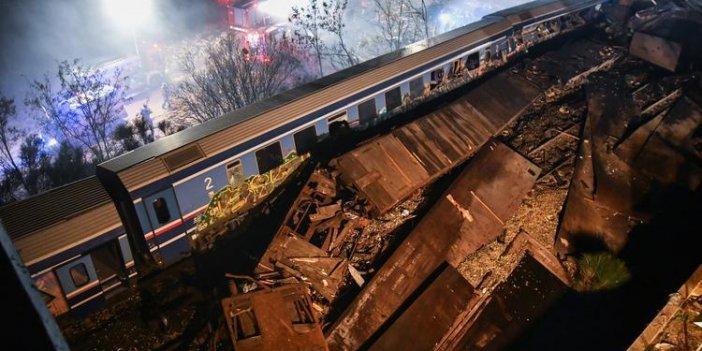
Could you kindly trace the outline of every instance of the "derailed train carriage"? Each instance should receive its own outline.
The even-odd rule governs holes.
[[[88,301],[102,301],[112,290],[128,284],[136,275],[132,251],[166,267],[191,253],[190,239],[196,229],[195,218],[204,211],[210,200],[211,193],[228,185],[237,186],[253,175],[269,172],[282,164],[288,154],[306,154],[313,145],[343,125],[353,129],[366,128],[475,79],[526,51],[529,47],[585,25],[594,20],[603,1],[571,1],[536,1],[492,14],[475,23],[357,65],[144,146],[98,166],[97,176],[0,209],[0,215],[39,288],[47,293],[47,302],[62,306],[53,310],[57,314],[88,305]],[[8,218],[19,218],[14,223],[33,221],[34,226],[8,225]],[[95,198],[82,194],[90,188]],[[31,207],[46,204],[40,212]]]

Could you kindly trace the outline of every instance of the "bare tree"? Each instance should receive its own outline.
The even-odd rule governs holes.
[[[343,59],[346,67],[355,65],[359,61],[348,47],[344,39],[346,25],[344,19],[345,12],[348,4],[348,0],[330,0],[323,2],[323,4],[326,20],[321,23],[323,29],[336,37],[336,43],[329,48],[331,49],[327,55],[330,55],[332,60],[339,59]]]
[[[364,50],[366,55],[374,56],[396,50],[422,39],[427,39],[435,35],[436,31],[431,24],[428,8],[434,5],[445,3],[447,0],[373,0],[375,12],[373,23],[378,29],[377,33],[368,35],[361,40],[361,46]]]
[[[293,26],[296,39],[296,43],[304,48],[312,50],[317,59],[320,77],[324,76],[322,61],[322,57],[326,47],[325,43],[321,37],[323,29],[323,23],[327,20],[325,12],[328,3],[322,0],[323,8],[319,4],[320,0],[310,0],[308,5],[304,7],[298,7],[296,6],[292,8],[292,13],[289,19]]]
[[[51,185],[49,177],[49,170],[51,166],[51,158],[45,151],[43,139],[36,134],[33,134],[26,137],[20,148],[19,158],[23,167],[24,175],[24,183],[26,186],[25,190],[30,195],[34,195],[44,191],[50,189]]]
[[[10,124],[16,115],[16,107],[13,99],[8,98],[0,94],[0,163],[4,175],[8,182],[19,182],[26,190],[28,188],[23,173],[15,159],[14,154],[17,141],[24,136],[24,132]]]
[[[335,69],[348,67],[357,64],[358,60],[352,49],[348,45],[345,39],[345,30],[346,26],[345,15],[349,0],[311,0],[307,7],[293,7],[293,12],[289,19],[295,29],[295,43],[306,50],[310,50],[317,60],[320,76],[323,76],[323,62],[328,62]]]
[[[378,40],[385,44],[387,51],[395,51],[416,40],[416,34],[415,21],[413,17],[413,11],[408,0],[374,0],[376,11],[376,23],[379,29]]]
[[[112,132],[124,114],[123,99],[125,91],[125,78],[120,70],[116,70],[109,72],[82,65],[77,59],[71,62],[65,61],[60,62],[58,66],[57,79],[53,80],[46,74],[43,79],[30,82],[31,91],[25,102],[30,107],[40,114],[39,120],[50,133],[59,132],[68,140],[73,141],[90,150],[98,162],[105,161],[114,155],[115,142],[112,138]]]
[[[429,16],[427,7],[426,0],[408,0],[409,7],[412,9],[417,26],[421,27],[424,31],[424,39],[429,39],[432,35],[430,34],[429,23]]]
[[[205,51],[204,65],[196,64],[198,58],[191,52],[187,53],[182,61],[183,69],[188,78],[177,86],[171,97],[171,103],[175,117],[183,123],[201,123],[273,95],[292,85],[297,84],[301,65],[296,56],[294,47],[286,42],[267,37],[260,42],[246,46],[233,34],[229,33],[212,43]]]

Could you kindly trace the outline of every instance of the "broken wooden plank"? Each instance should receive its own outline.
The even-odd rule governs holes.
[[[365,280],[358,271],[352,265],[348,265],[348,269],[350,274],[355,282],[359,287],[363,287],[364,283],[365,285]]]
[[[322,220],[327,219],[334,217],[335,214],[341,210],[340,204],[333,204],[328,206],[318,207],[316,213],[308,215],[312,222],[318,222]]]

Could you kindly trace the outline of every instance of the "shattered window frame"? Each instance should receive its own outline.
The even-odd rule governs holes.
[[[402,96],[401,91],[399,86],[386,91],[385,94],[386,109],[389,113],[402,105]]]
[[[302,155],[312,150],[312,149],[316,144],[318,140],[316,129],[314,125],[302,129],[295,133],[293,135],[294,142],[296,151],[298,155]]]
[[[480,54],[479,50],[469,54],[466,58],[466,68],[471,71],[479,68],[480,66]]]
[[[375,98],[373,97],[363,102],[358,105],[358,109],[359,121],[363,123],[370,121],[378,117],[377,108],[375,102]]]
[[[281,145],[279,141],[273,143],[259,149],[255,153],[259,174],[263,174],[278,167],[283,164],[284,158]]]
[[[227,178],[227,182],[232,186],[237,186],[244,182],[245,176],[243,169],[243,165],[240,159],[236,159],[226,165],[225,167]]]
[[[410,80],[409,84],[410,90],[410,94],[411,98],[417,98],[422,96],[424,92],[424,82],[423,77],[419,76],[421,77],[415,78],[417,79]]]

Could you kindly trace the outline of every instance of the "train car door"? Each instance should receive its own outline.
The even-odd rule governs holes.
[[[237,159],[232,162],[226,165],[226,169],[227,179],[230,186],[235,187],[239,186],[243,183],[245,179],[245,175],[243,165],[240,159]]]
[[[152,233],[158,247],[161,263],[165,265],[169,265],[176,262],[190,253],[190,244],[186,237],[185,231],[173,188],[169,188],[143,198],[143,203],[147,217],[153,231]]]
[[[70,309],[73,310],[81,306],[97,303],[102,303],[102,290],[96,269],[90,255],[85,255],[56,269],[56,273]]]
[[[96,272],[106,299],[120,290],[119,287],[126,285],[127,279],[127,272],[123,264],[123,260],[119,240],[114,239],[90,251]]]
[[[230,176],[234,176],[235,181],[244,175],[244,173],[241,161],[238,159],[225,165],[213,167],[177,182],[173,186],[180,211],[181,211],[185,230],[189,230],[195,226],[194,220],[196,216],[200,214],[208,204],[215,193],[227,185],[231,182]],[[242,175],[238,174],[240,168]],[[230,168],[233,173],[229,173]]]

